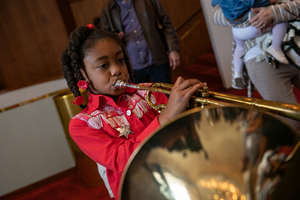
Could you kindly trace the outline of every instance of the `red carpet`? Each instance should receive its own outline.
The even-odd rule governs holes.
[[[76,172],[73,173],[62,178],[59,181],[53,182],[35,189],[34,191],[30,191],[26,193],[10,198],[12,200],[47,200],[49,199],[54,200],[97,200],[110,200],[108,193],[104,185],[92,188],[87,188],[82,185],[78,176]],[[196,64],[186,67],[183,74],[180,75],[184,78],[195,78],[208,83],[209,89],[211,91],[224,93],[228,93],[241,96],[247,96],[247,90],[240,90],[230,89],[228,90],[223,88],[220,76],[215,59],[213,54],[208,54],[198,58],[198,60]],[[256,90],[253,95],[254,98],[262,98]],[[300,100],[300,93],[297,89],[296,94],[298,99]],[[173,77],[173,81],[174,83],[177,77]]]
[[[26,193],[25,194],[21,194],[12,198],[8,198],[11,200],[111,200],[107,191],[104,185],[99,186],[91,188],[84,187],[81,183],[80,176],[75,172],[70,174],[65,177],[63,177],[59,180],[54,182],[49,183]]]

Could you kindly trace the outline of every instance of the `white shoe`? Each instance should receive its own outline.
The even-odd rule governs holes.
[[[246,85],[244,80],[242,79],[244,78],[239,77],[238,78],[234,78],[234,81],[235,85],[234,83],[235,87],[234,85],[233,88],[238,89],[242,89],[246,88]]]
[[[285,64],[289,64],[289,63],[285,56],[282,56],[279,54],[278,53],[273,47],[274,46],[269,46],[266,51],[272,56],[279,62]]]
[[[242,89],[246,88],[246,85],[242,72],[235,72],[233,81],[234,81],[233,85],[232,86],[233,88],[238,89]]]

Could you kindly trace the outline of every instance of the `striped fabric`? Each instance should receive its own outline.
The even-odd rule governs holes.
[[[276,24],[282,22],[296,19],[300,20],[300,0],[296,0],[292,1],[284,1],[287,3],[282,4],[278,4],[271,6],[272,13],[274,17],[274,24]]]

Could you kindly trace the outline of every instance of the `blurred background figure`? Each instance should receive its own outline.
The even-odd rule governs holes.
[[[116,32],[125,44],[130,57],[134,72],[134,83],[149,82],[155,82],[172,83],[171,71],[170,67],[174,70],[180,63],[179,48],[177,35],[169,17],[158,0],[144,0],[140,1],[126,0],[110,0],[103,6],[100,18],[100,23],[101,29]]]
[[[270,65],[268,57],[265,57],[260,49],[261,45],[265,43],[268,33],[272,38],[271,32],[266,32],[258,38],[245,41],[244,48],[243,61],[249,76],[255,87],[263,98],[263,99],[272,101],[296,104],[298,103],[294,91],[294,87],[300,89],[300,71],[291,64],[285,64],[279,63],[274,67]],[[300,9],[300,0],[294,0],[294,1],[273,5],[266,7],[261,7],[252,9],[253,12],[258,13],[248,22],[254,27],[262,31],[264,31],[276,24],[292,20],[297,19]],[[215,5],[213,12],[214,12],[214,24],[222,26],[233,26],[226,18],[221,7],[219,5]],[[300,127],[299,122],[285,118],[281,118],[299,131]]]
[[[245,40],[253,39],[257,37],[262,33],[259,29],[254,27],[250,25],[249,21],[252,17],[250,12],[252,7],[253,8],[266,6],[277,3],[273,0],[259,0],[255,0],[243,1],[239,0],[233,1],[225,1],[213,0],[212,5],[214,8],[217,4],[221,7],[225,17],[232,26],[232,32],[236,45],[233,56],[234,66],[234,85],[237,89],[246,87],[246,83],[243,76],[243,65],[244,43]],[[284,22],[275,25],[272,30],[273,38],[272,44],[270,46],[267,51],[273,58],[280,62],[284,64],[289,64],[283,53],[281,49],[281,45],[285,35],[288,23]],[[264,25],[261,22],[259,25],[260,26]]]

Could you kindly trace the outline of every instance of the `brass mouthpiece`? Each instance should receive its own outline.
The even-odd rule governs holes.
[[[119,89],[122,89],[128,86],[127,85],[123,80],[117,80],[117,81],[114,85],[115,87]]]

